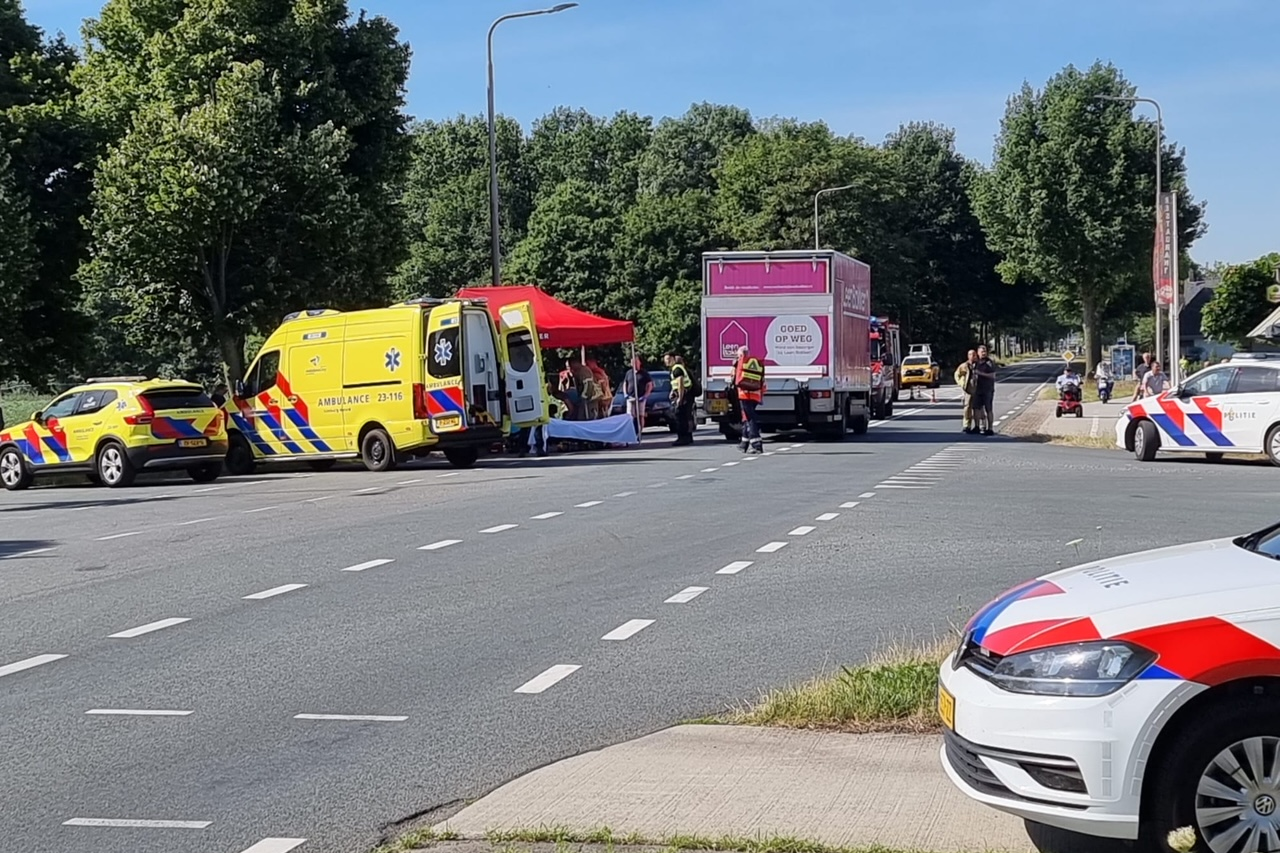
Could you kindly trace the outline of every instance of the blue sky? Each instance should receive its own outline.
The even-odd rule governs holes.
[[[963,154],[988,163],[1006,98],[1026,80],[1037,86],[1068,62],[1085,67],[1097,58],[1117,64],[1143,95],[1161,101],[1169,137],[1187,148],[1191,192],[1208,203],[1209,233],[1191,249],[1198,261],[1243,261],[1280,248],[1280,4],[1272,0],[701,0],[582,0],[579,7],[559,14],[505,22],[494,37],[497,109],[527,124],[556,105],[580,106],[604,115],[625,109],[652,116],[678,115],[696,100],[739,104],[758,116],[778,115],[826,121],[836,132],[878,141],[904,121],[933,120],[953,126]],[[485,110],[485,35],[491,20],[505,13],[544,7],[535,0],[350,0],[352,8],[386,16],[398,24],[414,52],[408,110],[418,118],[442,118]],[[25,0],[29,19],[49,31],[63,30],[78,39],[80,19],[97,14],[101,0]]]

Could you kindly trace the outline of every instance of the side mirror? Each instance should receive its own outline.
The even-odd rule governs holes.
[[[43,411],[38,410],[33,413],[31,417],[31,421],[38,423],[43,423]]]

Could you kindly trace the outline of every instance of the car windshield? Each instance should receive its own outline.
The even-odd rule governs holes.
[[[1255,533],[1235,540],[1236,545],[1254,553],[1280,560],[1280,523]]]
[[[914,356],[905,358],[903,363],[906,365],[927,365],[931,363],[928,357]]]

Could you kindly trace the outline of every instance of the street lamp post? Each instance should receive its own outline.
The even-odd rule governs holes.
[[[505,21],[512,19],[557,13],[577,6],[576,2],[560,4],[550,8],[507,14],[496,19],[489,29],[487,38],[488,76],[488,136],[489,158],[489,190],[490,198],[492,286],[500,286],[500,245],[499,204],[496,138],[496,125],[494,93],[493,40],[494,32],[498,25]]]
[[[818,204],[820,196],[827,193],[832,193],[852,189],[855,185],[850,184],[842,186],[826,188],[821,189],[814,194],[814,209],[813,213],[814,229],[814,246],[816,250],[821,249],[819,233],[819,209]]]
[[[1098,100],[1151,104],[1155,108],[1157,116],[1156,154],[1155,165],[1155,203],[1157,236],[1160,226],[1159,216],[1162,191],[1162,166],[1163,122],[1161,105],[1155,99],[1133,96],[1119,96],[1097,95]],[[1176,382],[1179,368],[1177,363],[1178,335],[1178,306],[1179,298],[1177,277],[1175,273],[1173,285],[1173,299],[1169,309],[1169,321],[1171,337],[1169,362],[1166,366],[1171,379]],[[1161,358],[1163,331],[1161,320],[1161,307],[1157,301],[1155,308],[1155,356],[1157,360]],[[1176,264],[1177,250],[1175,229],[1175,243],[1173,250]]]

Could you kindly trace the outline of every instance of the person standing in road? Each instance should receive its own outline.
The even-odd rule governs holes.
[[[762,401],[765,387],[764,380],[764,368],[761,362],[750,354],[747,347],[743,346],[738,348],[734,366],[734,383],[742,414],[742,437],[740,445],[740,451],[756,454],[763,452],[762,441],[756,415],[758,407]]]
[[[962,390],[962,431],[966,434],[971,434],[977,431],[975,426],[973,402],[976,380],[975,368],[977,361],[977,351],[973,349],[968,349],[966,361],[957,367],[954,376],[955,382]]]
[[[677,437],[673,446],[684,446],[693,444],[694,392],[692,380],[682,357],[674,352],[667,352],[664,356],[664,363],[670,372],[671,382],[670,398],[675,420]]]
[[[993,413],[996,379],[996,366],[989,356],[986,345],[980,345],[977,350],[977,360],[974,367],[974,372],[976,377],[973,404],[975,414],[982,425],[981,434],[987,436],[994,435],[994,422]]]
[[[623,390],[626,401],[627,411],[633,421],[638,421],[638,429],[641,434],[645,427],[645,422],[647,402],[652,391],[654,384],[651,376],[643,367],[639,357],[634,357],[632,367],[626,374],[623,381]]]

